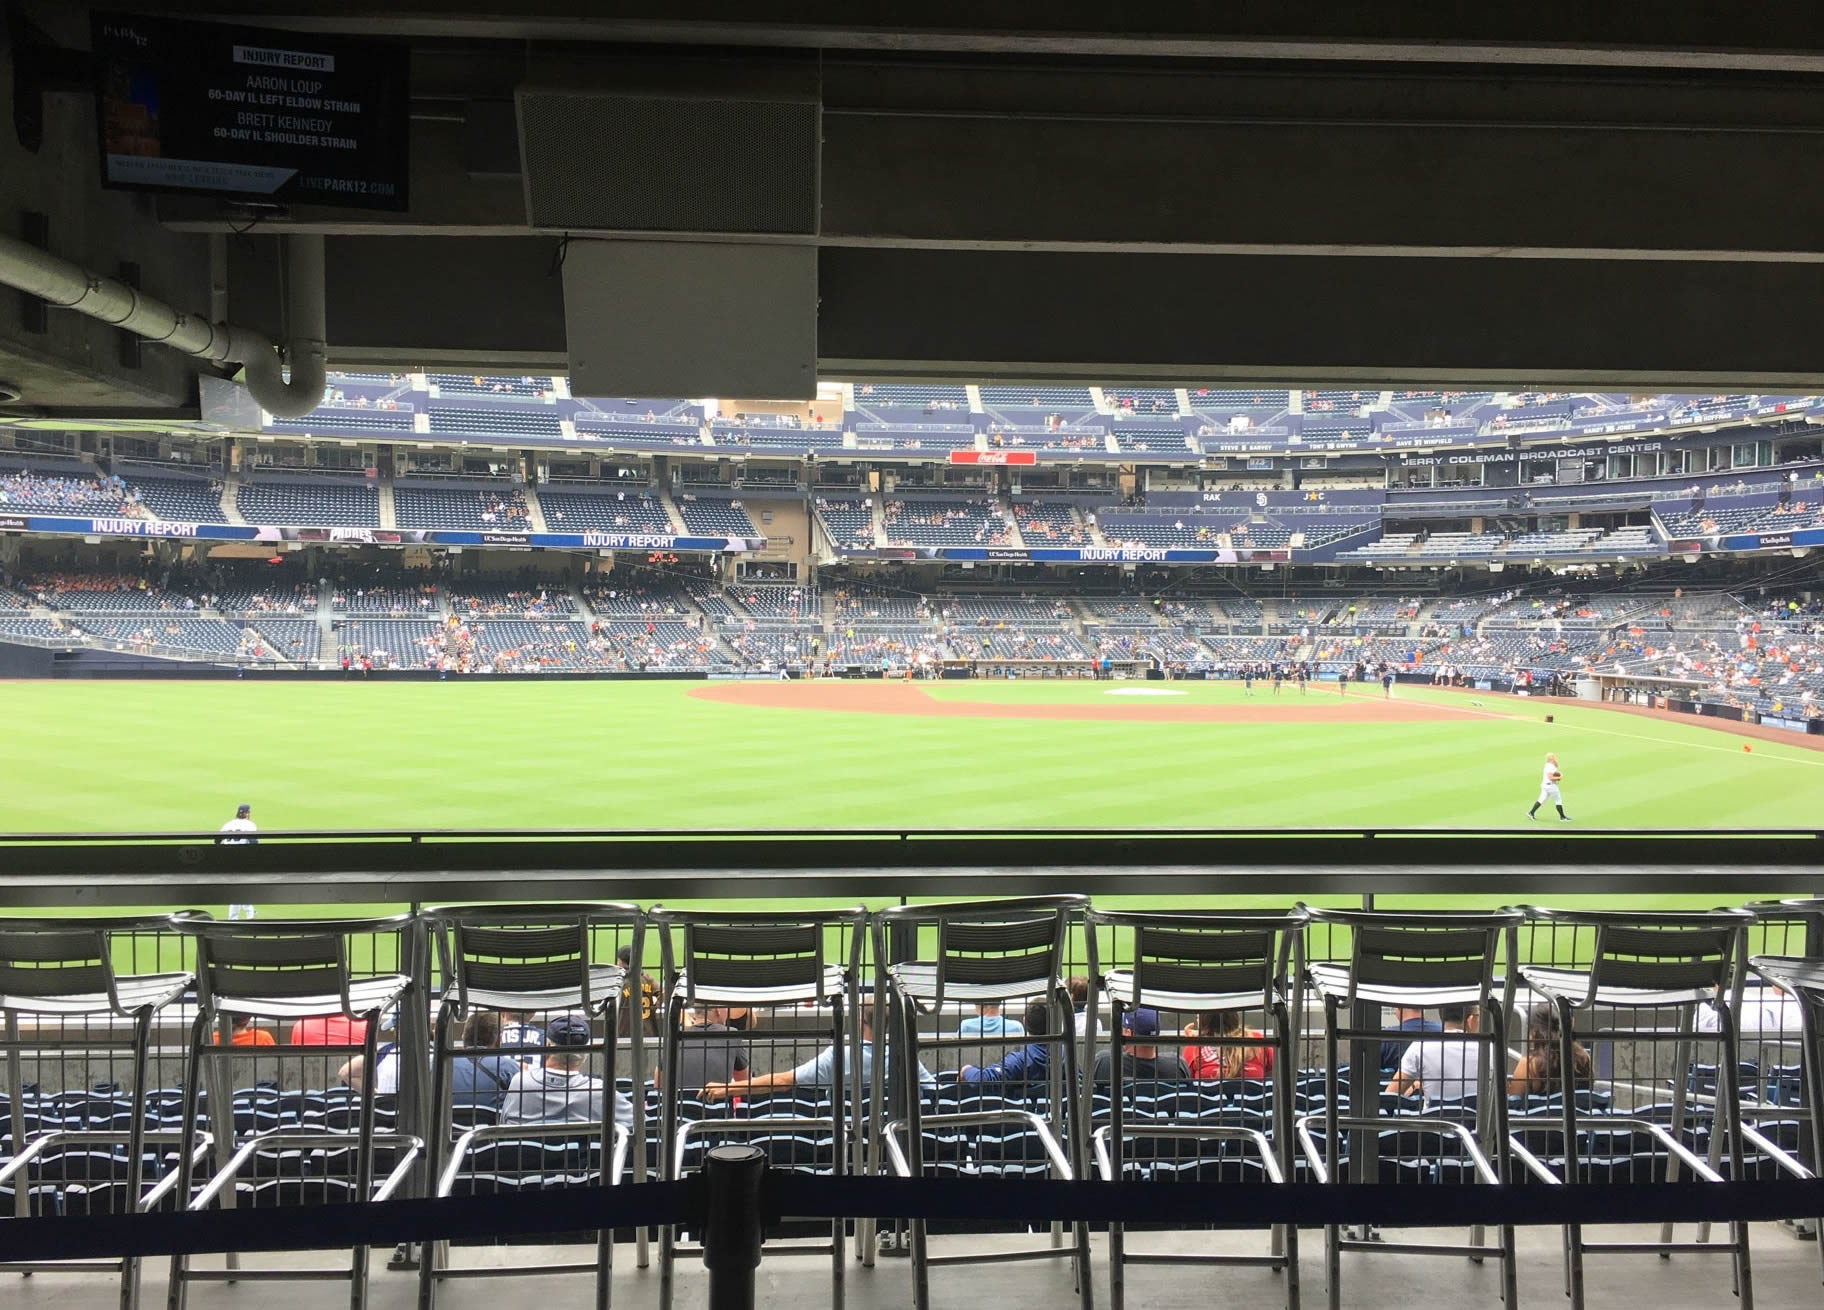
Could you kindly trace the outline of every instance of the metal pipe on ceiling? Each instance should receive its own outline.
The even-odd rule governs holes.
[[[0,233],[0,283],[215,364],[239,363],[243,367],[248,390],[265,411],[278,418],[297,418],[309,413],[322,402],[327,370],[325,266],[322,236],[294,233],[285,237],[288,287],[287,343],[283,351],[265,335],[247,327],[211,321],[206,315],[186,313],[112,278],[104,277],[19,239]]]

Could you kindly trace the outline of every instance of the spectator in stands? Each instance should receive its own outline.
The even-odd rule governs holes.
[[[234,1016],[231,1021],[231,1044],[235,1046],[276,1046],[276,1040],[270,1032],[255,1026],[251,1016]],[[215,1044],[221,1044],[219,1031],[214,1038]]]
[[[514,1057],[496,1053],[501,1044],[501,1015],[496,1011],[478,1009],[471,1013],[461,1032],[462,1047],[482,1054],[450,1053],[448,1067],[451,1104],[457,1107],[484,1106],[498,1108],[509,1085],[527,1067]],[[376,1095],[396,1095],[399,1089],[399,1058],[397,1042],[388,1043],[377,1049]],[[363,1057],[357,1054],[341,1067],[337,1076],[357,1091],[363,1086]]]
[[[1399,1069],[1387,1084],[1386,1091],[1399,1096],[1423,1095],[1427,1104],[1445,1100],[1457,1100],[1477,1094],[1481,1043],[1462,1039],[1458,1035],[1475,1033],[1479,1025],[1479,1010],[1465,1003],[1440,1007],[1441,1033],[1436,1036],[1423,1036],[1412,1042],[1401,1059]]]
[[[1156,1045],[1137,1040],[1127,1046],[1122,1055],[1122,1080],[1184,1080],[1189,1076],[1184,1060],[1177,1050],[1161,1051]],[[1158,1011],[1149,1007],[1138,1007],[1123,1013],[1121,1030],[1130,1039],[1142,1039],[1159,1035]],[[1092,1071],[1092,1080],[1101,1083],[1111,1082],[1112,1051],[1104,1049],[1097,1054]]]
[[[503,1012],[499,1045],[504,1051],[532,1053],[540,1051],[546,1044],[545,1029],[530,1021],[536,1016],[529,1012]],[[520,1056],[522,1063],[530,1064],[534,1061],[529,1054]]]
[[[1066,988],[1075,1012],[1075,1030],[1079,1037],[1089,1030],[1100,1034],[1099,1015],[1090,1011],[1091,987],[1089,977],[1082,975],[1071,975],[1066,980]]]
[[[602,1081],[585,1070],[586,1056],[578,1050],[592,1042],[589,1020],[582,1014],[561,1013],[546,1026],[547,1053],[539,1064],[520,1070],[506,1090],[499,1109],[500,1124],[547,1122],[601,1122],[604,1109]],[[617,1090],[613,1092],[613,1110],[615,1121],[631,1129],[632,1122],[631,1100]]]
[[[1437,1020],[1427,1017],[1422,1010],[1408,1007],[1398,1007],[1395,1011],[1395,1024],[1401,1031],[1414,1032],[1442,1032],[1442,1026]],[[1380,1050],[1380,1072],[1390,1074],[1398,1071],[1402,1059],[1410,1045],[1410,1041],[1391,1040],[1382,1042]]]
[[[1019,1036],[1024,1034],[1025,1028],[1020,1020],[1002,1017],[1000,1003],[984,1002],[977,1006],[977,1016],[962,1021],[958,1031],[960,1036],[982,1036],[986,1037]]]
[[[640,997],[638,1005],[643,1032],[646,1037],[657,1037],[659,1033],[657,1013],[657,984],[651,976],[643,972],[639,976]],[[617,1024],[620,1036],[630,1036],[634,1008],[631,981],[623,989]],[[624,969],[630,968],[632,959],[631,945],[623,945],[617,949],[616,962]]]
[[[758,1094],[789,1089],[801,1086],[819,1088],[833,1087],[835,1075],[838,1045],[824,1047],[815,1057],[793,1068],[778,1071],[742,1082],[707,1083],[702,1090],[702,1098],[708,1102],[723,1100],[738,1094]],[[873,1050],[871,1020],[868,1008],[864,1006],[860,1018],[861,1041],[859,1062],[850,1060],[846,1042],[839,1044],[846,1086],[867,1085],[871,1077]],[[920,1085],[935,1086],[935,1078],[921,1063],[918,1068]]]
[[[677,1089],[680,1093],[696,1093],[711,1084],[731,1085],[747,1080],[750,1064],[747,1045],[728,1023],[728,1010],[697,1005],[684,1011],[684,1024],[692,1036],[678,1044],[678,1066]],[[662,1065],[654,1077],[655,1086],[662,1086],[664,1069]]]
[[[1510,1096],[1534,1094],[1547,1095],[1564,1091],[1561,1041],[1562,1029],[1556,1007],[1552,1002],[1538,1002],[1529,1009],[1525,1047],[1508,1079],[1507,1090]],[[1572,1042],[1572,1084],[1577,1089],[1587,1089],[1593,1081],[1593,1066],[1591,1056],[1580,1043]]]
[[[1046,1076],[1051,1048],[1050,1042],[1039,1040],[1006,1051],[1000,1061],[984,1067],[964,1064],[958,1073],[962,1081],[973,1083],[1024,1082],[1042,1081]],[[1028,1003],[1023,1022],[1024,1036],[1044,1038],[1050,1035],[1050,1007],[1046,999],[1041,998]]]
[[[1271,1046],[1258,1046],[1230,1046],[1202,1045],[1185,1048],[1183,1056],[1189,1077],[1200,1080],[1242,1079],[1265,1079],[1272,1075],[1274,1056]],[[1213,1038],[1263,1037],[1259,1030],[1244,1028],[1241,1011],[1204,1012],[1183,1030],[1183,1036]]]

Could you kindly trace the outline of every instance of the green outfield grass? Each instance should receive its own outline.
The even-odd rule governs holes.
[[[1106,722],[882,715],[743,707],[691,697],[692,682],[497,683],[481,679],[440,683],[0,683],[10,778],[0,793],[0,831],[213,830],[246,800],[263,828],[667,827],[702,828],[1412,825],[1524,827],[1546,749],[1560,755],[1567,808],[1581,827],[1799,827],[1815,823],[1824,791],[1824,754],[1768,740],[1751,743],[1722,731],[1574,706],[1544,704],[1488,695],[1477,712],[1463,696],[1404,688],[1399,695],[1461,709],[1446,722],[1300,723]],[[1116,699],[1107,683],[970,682],[927,685],[942,700],[1164,706],[1245,703],[1238,683],[1175,683],[1181,697]],[[1303,698],[1320,707],[1339,701],[1333,683]]]
[[[688,828],[1348,826],[1547,829],[1526,820],[1547,749],[1560,756],[1567,805],[1579,828],[1791,827],[1815,824],[1824,792],[1824,754],[1769,740],[1751,742],[1723,731],[1575,706],[1401,688],[1400,697],[1454,707],[1443,722],[1296,723],[1122,722],[889,715],[746,707],[690,696],[705,684],[672,682],[496,683],[481,679],[435,683],[0,683],[0,720],[8,724],[9,785],[0,789],[0,831],[190,831],[216,828],[245,800],[263,829],[598,827]],[[1270,692],[1229,683],[1172,683],[1176,697],[1113,697],[1122,684],[1030,681],[925,684],[939,700],[1035,704],[1177,706],[1271,704]],[[1331,683],[1302,697],[1305,705],[1343,705]],[[1379,689],[1355,689],[1348,701],[1380,696]],[[1288,687],[1279,701],[1298,707],[1302,699]],[[383,908],[343,906],[324,912],[344,914]]]

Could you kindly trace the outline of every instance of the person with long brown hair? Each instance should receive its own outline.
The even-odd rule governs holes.
[[[1538,1002],[1528,1010],[1525,1048],[1508,1079],[1508,1095],[1550,1094],[1564,1090],[1561,1024],[1555,1005],[1550,1002]],[[1572,1042],[1572,1083],[1576,1089],[1588,1089],[1593,1083],[1593,1062],[1587,1050],[1580,1043]]]
[[[1186,1047],[1184,1057],[1190,1077],[1197,1080],[1262,1079],[1272,1076],[1273,1051],[1270,1045],[1257,1046],[1202,1045]],[[1213,1011],[1202,1013],[1182,1031],[1185,1037],[1221,1038],[1262,1037],[1260,1031],[1244,1028],[1241,1011]]]

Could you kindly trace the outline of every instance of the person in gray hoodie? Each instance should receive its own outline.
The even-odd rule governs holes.
[[[586,1072],[587,1055],[581,1050],[593,1041],[588,1019],[582,1014],[566,1013],[555,1016],[545,1027],[547,1047],[543,1060],[522,1070],[506,1088],[498,1113],[498,1123],[601,1122],[604,1090],[601,1080]],[[632,1129],[632,1108],[630,1098],[615,1091],[613,1111],[616,1122]]]

